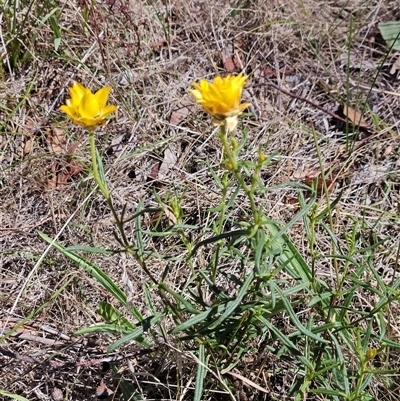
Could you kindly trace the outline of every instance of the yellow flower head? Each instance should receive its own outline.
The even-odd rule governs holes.
[[[200,80],[199,84],[195,83],[192,84],[195,89],[188,90],[195,98],[197,103],[201,104],[205,111],[212,116],[214,125],[226,125],[229,131],[233,131],[236,127],[238,123],[238,117],[251,104],[247,102],[240,104],[242,91],[248,77],[240,74],[236,76],[228,76],[223,78],[218,75],[212,83],[205,80]]]
[[[106,118],[116,110],[116,106],[112,105],[106,106],[111,87],[105,87],[99,90],[94,94],[87,88],[78,83],[74,83],[69,89],[71,98],[66,100],[66,105],[63,105],[59,108],[70,117],[74,123],[89,129],[95,128],[106,123]]]

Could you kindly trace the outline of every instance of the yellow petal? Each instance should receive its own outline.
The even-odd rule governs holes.
[[[65,105],[62,105],[60,108],[61,112],[62,111],[72,118],[73,116],[74,118],[75,114],[71,108]]]
[[[116,111],[117,107],[113,105],[109,105],[105,107],[104,107],[101,113],[102,118],[104,118],[111,114],[112,113]]]
[[[200,91],[196,89],[190,89],[189,92],[195,97],[197,101],[201,100],[203,97]]]
[[[102,109],[106,106],[106,105],[111,88],[110,86],[102,88],[101,89],[97,91],[95,95],[94,95],[98,104],[101,110]]]
[[[88,89],[87,89],[82,99],[78,110],[79,114],[82,118],[83,119],[93,119],[100,115],[101,110],[94,94]]]
[[[238,107],[238,109],[240,112],[240,114],[247,108],[252,105],[250,104],[252,103],[246,102],[242,104]]]
[[[75,103],[81,100],[84,95],[86,91],[86,88],[77,82],[75,82],[72,87],[69,88],[70,94],[71,94],[72,102]]]
[[[188,90],[195,99],[197,103],[201,104],[204,110],[213,117],[213,125],[225,125],[229,131],[233,131],[236,127],[238,123],[238,116],[251,104],[247,102],[241,104],[241,99],[243,88],[248,77],[241,74],[236,76],[228,76],[223,78],[217,75],[211,83],[202,79],[197,83],[192,83],[193,89]]]
[[[93,119],[94,118],[86,118],[82,117],[77,121],[73,121],[76,123],[84,127],[94,127],[100,125],[101,125],[98,121]]]

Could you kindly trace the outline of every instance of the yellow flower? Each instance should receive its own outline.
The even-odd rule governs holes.
[[[212,116],[214,125],[226,125],[229,131],[233,131],[236,127],[238,123],[238,117],[251,104],[247,102],[240,104],[242,91],[248,77],[240,74],[236,76],[228,76],[223,78],[218,75],[212,83],[205,80],[200,80],[199,84],[195,83],[192,84],[195,89],[189,90],[196,100],[197,103],[201,104],[205,111]]]
[[[72,87],[69,88],[71,98],[66,100],[66,105],[63,105],[59,108],[70,117],[74,123],[89,129],[93,129],[106,123],[106,118],[116,110],[116,106],[112,105],[106,106],[111,87],[105,87],[99,90],[94,94],[87,88],[78,83],[74,83]]]

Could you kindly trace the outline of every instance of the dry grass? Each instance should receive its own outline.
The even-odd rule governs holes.
[[[107,178],[118,211],[126,204],[128,214],[134,213],[140,201],[149,206],[158,206],[155,194],[166,200],[174,191],[180,195],[187,224],[211,224],[209,209],[220,205],[220,193],[204,164],[206,158],[218,173],[221,150],[209,121],[191,101],[186,91],[194,80],[243,71],[251,76],[244,97],[253,104],[251,117],[243,119],[243,129],[249,132],[244,156],[254,158],[261,144],[267,153],[278,151],[276,162],[262,173],[265,186],[272,187],[289,181],[307,183],[322,170],[313,135],[316,135],[325,171],[332,178],[331,201],[343,192],[332,221],[339,245],[347,250],[349,233],[355,229],[360,247],[386,240],[371,256],[371,264],[388,283],[398,278],[399,210],[399,138],[400,104],[397,73],[388,73],[399,54],[392,53],[385,57],[387,51],[377,28],[377,23],[398,18],[397,2],[377,1],[232,1],[101,1],[92,6],[86,1],[59,1],[62,43],[57,53],[53,48],[51,31],[45,26],[35,28],[36,42],[30,58],[11,73],[4,67],[1,86],[0,185],[0,333],[4,334],[17,323],[23,322],[17,333],[1,342],[1,350],[15,355],[0,355],[0,387],[33,400],[57,400],[56,388],[62,389],[65,400],[93,400],[102,379],[113,392],[109,399],[123,400],[120,388],[121,373],[148,399],[191,399],[196,365],[190,353],[160,338],[156,351],[118,362],[115,370],[94,366],[64,366],[57,368],[25,359],[69,362],[104,358],[108,347],[117,337],[99,335],[71,338],[72,332],[102,321],[96,310],[99,301],[113,302],[108,293],[91,276],[48,247],[36,233],[40,231],[68,246],[88,246],[115,249],[113,218],[88,177],[89,156],[86,137],[57,110],[67,95],[67,87],[76,79],[95,90],[106,84],[113,87],[111,102],[118,105],[118,117],[97,133],[97,144],[107,170]],[[296,376],[286,363],[270,353],[263,344],[257,344],[260,353],[249,354],[239,373],[269,390],[267,394],[255,390],[238,379],[232,379],[238,400],[292,399],[285,395]],[[86,255],[124,289],[129,284],[130,301],[147,316],[142,284],[147,278],[134,261],[116,255],[91,255]],[[268,191],[259,202],[267,202],[269,218],[287,223],[298,210],[297,190],[287,186]],[[344,123],[295,96],[303,97],[344,118],[343,104],[362,111],[369,127],[347,131]],[[375,399],[397,400],[400,382],[376,378],[373,388]],[[148,237],[148,248],[174,257],[185,253],[183,245]],[[291,238],[306,259],[312,258],[302,223],[291,227]],[[398,302],[392,302],[387,314],[393,342],[399,340]],[[169,286],[179,288],[188,276],[182,264],[170,265]],[[331,240],[324,229],[317,227],[316,253],[329,254]],[[359,290],[354,301],[363,310],[374,308],[377,301],[370,293]],[[317,275],[333,280],[332,260],[323,257],[316,262]],[[165,159],[166,151],[174,155],[174,163],[154,183],[154,173]],[[199,251],[197,262],[199,269],[206,267],[211,249]],[[150,269],[158,280],[168,262],[161,260]],[[263,84],[270,81],[293,93],[292,97]],[[228,399],[220,387],[206,399]],[[399,353],[390,355],[390,368],[399,369]],[[282,315],[280,325],[290,330],[290,323]],[[326,198],[319,196],[319,211],[326,206]],[[245,203],[238,205],[238,217],[248,207]],[[310,400],[330,399],[315,393]],[[89,9],[87,24],[82,16],[85,7]],[[348,364],[356,369],[356,362],[350,354]],[[133,345],[128,351],[139,352]],[[3,60],[8,59],[3,47]]]

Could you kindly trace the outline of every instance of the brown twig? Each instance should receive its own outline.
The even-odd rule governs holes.
[[[22,232],[36,228],[40,226],[53,219],[53,217],[51,216],[46,218],[36,223],[30,225],[15,227],[17,226],[11,227],[0,227],[0,231],[22,231]],[[55,217],[61,218],[63,218],[66,216],[63,214],[60,215]]]
[[[46,359],[42,361],[36,359],[26,355],[22,355],[18,353],[6,350],[0,347],[0,354],[10,358],[25,362],[52,367],[52,368],[75,367],[99,366],[104,363],[113,363],[128,359],[133,358],[150,353],[154,351],[154,349],[147,349],[129,353],[122,355],[114,355],[105,357],[98,359],[92,359],[81,361],[69,361],[63,362],[50,360]]]
[[[325,109],[325,108],[319,105],[313,101],[306,98],[293,93],[284,89],[270,81],[267,81],[267,82],[255,84],[251,85],[251,88],[259,87],[264,86],[269,86],[295,99],[305,102],[331,116],[334,118],[339,120],[345,123],[347,123],[352,122],[348,119],[344,119],[346,118],[341,117],[335,113]]]

